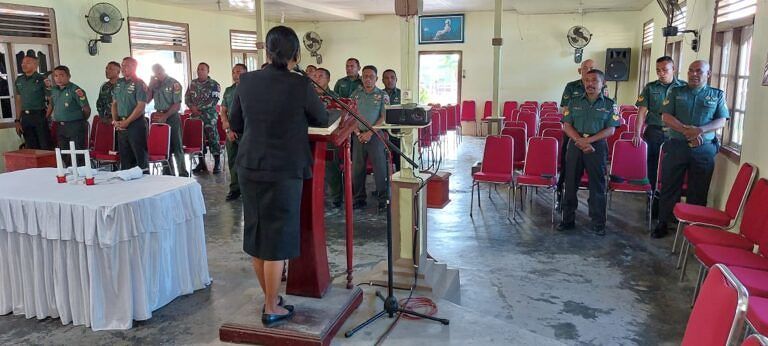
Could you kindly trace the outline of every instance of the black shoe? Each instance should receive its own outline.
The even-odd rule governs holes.
[[[205,164],[204,160],[200,160],[196,167],[192,169],[192,172],[195,173],[200,173],[207,170],[206,164]]]
[[[387,208],[387,204],[386,201],[379,201],[378,204],[377,209],[379,213],[386,212]]]
[[[336,208],[341,208],[343,204],[343,202],[341,201],[336,201],[332,202],[333,207]]]
[[[188,177],[190,176],[188,172],[182,172],[178,174],[180,175],[178,176],[183,177]]]
[[[361,209],[365,209],[367,206],[367,202],[363,200],[364,201],[355,201],[353,204],[353,209],[357,210]]]
[[[281,308],[284,304],[284,300],[282,296],[278,295],[278,306],[281,306]],[[263,315],[265,312],[265,306],[263,306],[262,313]]]
[[[663,222],[659,222],[655,229],[650,234],[651,238],[657,239],[665,237],[668,233],[668,227],[667,223]]]
[[[596,235],[600,236],[604,236],[606,233],[605,229],[605,225],[593,225],[591,229]]]
[[[220,155],[215,155],[214,158],[214,167],[212,171],[213,174],[217,174],[221,172],[221,168]]]
[[[559,223],[556,229],[556,230],[560,232],[568,230],[571,230],[575,228],[575,224],[574,222],[568,223],[560,222],[562,223]]]
[[[265,326],[269,326],[273,324],[282,320],[288,319],[294,315],[294,305],[285,305],[284,308],[289,311],[288,313],[283,315],[271,314],[264,313],[262,316],[262,322]]]
[[[226,197],[226,201],[230,201],[238,199],[241,195],[240,191],[230,191]]]

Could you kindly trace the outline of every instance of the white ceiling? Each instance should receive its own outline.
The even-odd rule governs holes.
[[[394,0],[264,0],[265,14],[268,20],[278,22],[284,17],[287,22],[306,21],[321,21],[362,20],[365,15],[382,14],[394,14]],[[534,14],[575,13],[580,11],[589,12],[616,11],[632,11],[641,10],[653,0],[503,0],[504,9],[526,15]],[[210,11],[221,11],[243,16],[252,15],[253,0],[145,0],[152,2]],[[494,0],[423,0],[425,14],[436,13],[464,12],[477,11],[491,11],[494,7]]]

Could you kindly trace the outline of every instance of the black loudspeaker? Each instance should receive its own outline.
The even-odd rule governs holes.
[[[631,48],[609,48],[606,52],[605,76],[607,81],[628,81],[629,79],[631,54]]]

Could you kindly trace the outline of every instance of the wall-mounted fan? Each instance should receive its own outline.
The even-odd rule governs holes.
[[[322,55],[318,53],[322,45],[323,41],[317,33],[313,31],[308,31],[303,37],[303,43],[306,49],[310,51],[312,57],[315,57],[318,64],[322,64]]]
[[[568,31],[566,36],[570,45],[575,48],[574,59],[575,63],[580,63],[582,59],[583,53],[583,48],[587,46],[591,40],[592,36],[591,32],[586,28],[582,26],[572,26]]]
[[[121,13],[114,5],[107,3],[97,3],[91,7],[88,13],[85,17],[90,28],[95,32],[100,35],[99,39],[93,39],[88,41],[88,51],[91,56],[95,56],[98,52],[98,42],[108,43],[112,43],[112,36],[121,30],[124,19]]]

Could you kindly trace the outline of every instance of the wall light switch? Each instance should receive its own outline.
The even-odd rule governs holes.
[[[402,98],[405,99],[411,99],[411,91],[409,90],[403,90],[402,93]]]

